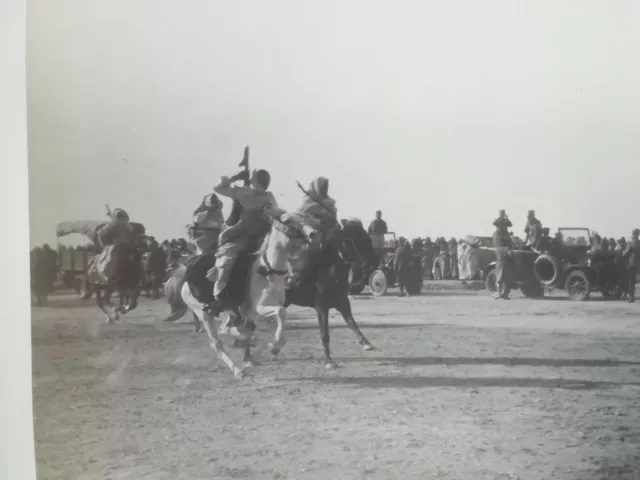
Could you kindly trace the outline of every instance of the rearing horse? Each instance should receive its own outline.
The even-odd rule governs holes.
[[[285,275],[297,276],[306,267],[309,260],[310,249],[318,245],[320,235],[306,216],[298,213],[283,213],[276,216],[271,212],[272,225],[259,250],[255,254],[243,255],[236,260],[229,283],[229,292],[235,297],[225,302],[223,311],[234,319],[243,318],[255,323],[259,319],[274,319],[276,324],[274,340],[269,346],[273,355],[278,355],[285,343],[284,324],[286,319],[285,300]],[[197,278],[190,275],[190,267],[186,271],[184,283],[181,288],[181,297],[185,304],[203,325],[209,339],[210,345],[216,354],[239,379],[243,374],[243,368],[239,368],[228,355],[214,324],[214,318],[204,310],[207,295],[212,291],[212,283],[202,275],[206,268],[201,268]],[[245,367],[254,365],[247,349],[244,356]],[[173,321],[181,317],[185,312],[180,315],[173,314],[168,320]],[[247,344],[251,344],[251,333],[249,335]]]

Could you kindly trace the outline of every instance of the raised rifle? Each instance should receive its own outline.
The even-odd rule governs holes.
[[[238,166],[243,167],[245,175],[244,180],[244,186],[246,187],[250,186],[249,159],[249,146],[247,145],[244,149],[244,153],[242,161],[240,162]],[[232,207],[232,210],[225,223],[229,226],[235,225],[239,220],[240,214],[242,210],[242,207],[238,201],[234,199]]]

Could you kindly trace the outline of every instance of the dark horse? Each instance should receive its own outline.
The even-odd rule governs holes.
[[[373,248],[370,238],[359,220],[343,221],[343,229],[340,233],[341,237],[339,252],[340,259],[330,268],[328,277],[322,286],[318,284],[318,263],[312,264],[297,283],[286,290],[284,308],[293,305],[314,308],[317,313],[322,342],[324,349],[326,368],[333,368],[337,366],[331,357],[330,348],[329,319],[329,311],[334,308],[341,314],[348,327],[356,336],[360,344],[365,351],[371,351],[376,349],[361,332],[353,316],[348,294],[349,288],[349,269],[357,266],[366,271],[371,271],[377,267],[379,259]],[[250,342],[244,342],[245,358],[250,358]],[[326,256],[319,261],[327,261]],[[325,249],[323,256],[327,254]]]
[[[108,323],[114,323],[114,321],[119,320],[120,314],[125,314],[137,307],[137,301],[140,294],[140,280],[142,273],[142,252],[136,246],[128,244],[121,244],[114,247],[113,255],[115,253],[117,260],[117,264],[115,274],[107,283],[97,282],[90,277],[89,281],[96,295],[96,302],[98,306],[105,314]],[[118,293],[120,306],[114,308],[111,302],[111,297],[114,292]],[[111,311],[105,307],[105,304],[109,306]]]

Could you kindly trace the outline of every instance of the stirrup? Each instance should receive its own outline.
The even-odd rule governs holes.
[[[214,317],[217,317],[222,311],[222,302],[217,298],[211,302],[207,304],[203,307],[204,312]]]

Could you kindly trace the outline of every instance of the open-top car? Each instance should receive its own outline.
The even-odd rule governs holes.
[[[618,279],[614,253],[592,248],[591,231],[587,228],[559,228],[556,236],[552,241],[547,253],[542,254],[534,262],[534,273],[540,284],[547,288],[564,289],[572,300],[587,300],[592,292],[599,291],[606,297],[616,294]]]
[[[531,249],[523,248],[511,249],[509,259],[513,273],[510,283],[506,286],[506,290],[505,294],[514,289],[519,289],[526,296],[530,298],[540,298],[544,296],[544,288],[537,279],[534,273],[534,265],[540,254]],[[487,289],[491,294],[495,295],[497,291],[496,264],[495,259],[484,268],[484,273],[485,285]]]

